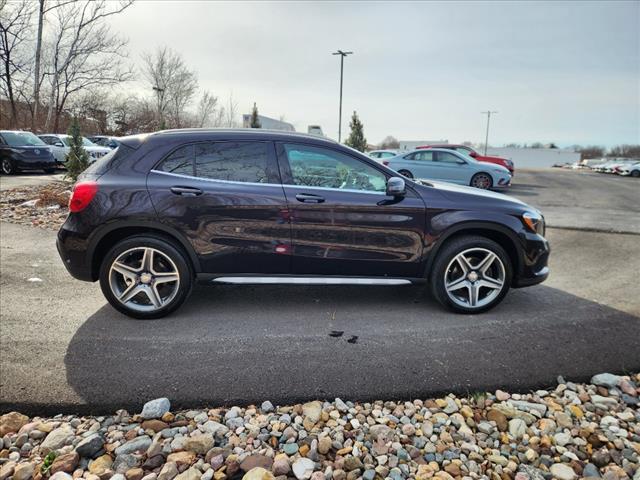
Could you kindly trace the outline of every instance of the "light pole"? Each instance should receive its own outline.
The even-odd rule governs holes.
[[[162,106],[165,89],[160,87],[156,85],[155,85],[151,88],[156,92],[158,113],[160,118],[160,128],[163,129],[165,128],[164,121],[163,109]]]
[[[486,114],[487,116],[486,134],[484,150],[484,154],[486,157],[487,153],[487,148],[488,142],[489,130],[490,120],[491,114],[495,114],[499,112],[497,111],[493,111],[487,110],[489,111],[484,111],[480,113],[482,114]]]
[[[340,88],[339,111],[339,123],[338,138],[338,142],[342,141],[341,140],[341,129],[342,107],[342,102],[343,80],[343,68],[344,58],[348,55],[353,54],[353,52],[347,52],[340,50],[336,50],[338,51],[332,53],[332,55],[341,55],[340,74]]]

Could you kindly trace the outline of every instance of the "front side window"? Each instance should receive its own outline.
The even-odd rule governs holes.
[[[433,151],[426,150],[422,150],[413,153],[410,159],[412,160],[423,161],[433,161],[434,153]]]
[[[384,174],[371,166],[351,156],[333,150],[305,145],[285,144],[284,148],[290,168],[293,185],[374,192],[384,193],[386,189],[386,178]]]

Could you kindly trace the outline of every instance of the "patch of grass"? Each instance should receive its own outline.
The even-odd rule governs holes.
[[[49,471],[57,455],[53,450],[52,452],[48,453],[44,459],[41,468],[41,474],[46,475]]]

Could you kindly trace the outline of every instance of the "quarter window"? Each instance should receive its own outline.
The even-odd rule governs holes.
[[[453,163],[458,164],[461,160],[461,159],[453,154],[446,152],[438,152],[438,161],[444,163]]]
[[[290,183],[294,185],[374,192],[386,192],[386,178],[384,174],[371,166],[351,156],[327,149],[303,145],[285,144],[284,147],[291,171],[292,178]]]
[[[195,161],[196,175],[203,178],[228,181],[258,183],[268,183],[268,153],[267,144],[262,142],[212,142],[195,145]]]
[[[185,175],[194,176],[193,153],[193,145],[187,145],[176,150],[167,158],[161,163],[159,170],[164,172]]]

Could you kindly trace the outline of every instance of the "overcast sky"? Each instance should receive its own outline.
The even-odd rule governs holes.
[[[178,51],[198,74],[200,86],[225,99],[232,91],[242,113],[247,113],[255,100],[262,115],[277,118],[282,115],[301,132],[310,124],[320,124],[329,137],[338,137],[339,57],[330,54],[337,49],[355,51],[345,62],[343,136],[353,109],[361,116],[369,143],[377,143],[390,134],[402,140],[484,141],[485,117],[479,113],[488,109],[500,111],[492,120],[490,143],[497,146],[510,142],[555,142],[561,145],[640,143],[640,2],[506,2],[272,2],[240,3],[141,0],[111,22],[114,28],[129,38],[131,59],[138,60],[141,53],[165,44]],[[150,92],[149,85],[135,86]]]

